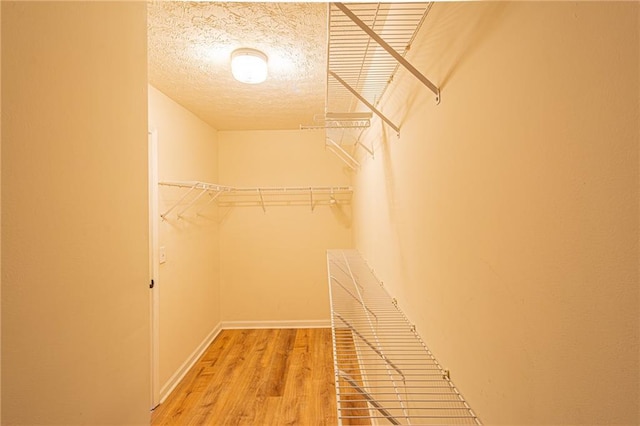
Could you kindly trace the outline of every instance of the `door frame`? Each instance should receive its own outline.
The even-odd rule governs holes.
[[[150,358],[151,362],[150,369],[151,384],[150,388],[151,392],[151,411],[160,403],[159,398],[160,391],[159,376],[159,300],[160,294],[159,285],[159,216],[158,193],[158,133],[156,129],[149,129],[148,134],[149,178],[149,259],[150,289],[150,329],[151,333],[150,346]]]

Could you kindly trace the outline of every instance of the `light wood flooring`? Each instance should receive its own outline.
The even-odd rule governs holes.
[[[152,425],[337,425],[331,333],[331,329],[259,329],[255,330],[225,330],[220,333],[205,353],[165,402],[155,409],[152,415]]]

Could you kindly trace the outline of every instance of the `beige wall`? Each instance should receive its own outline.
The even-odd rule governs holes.
[[[224,321],[328,321],[329,309],[326,269],[326,249],[351,247],[350,206],[329,207],[317,206],[312,212],[309,206],[268,206],[265,214],[260,206],[220,208],[221,221],[220,236],[222,317]],[[324,135],[319,132],[297,131],[219,131],[219,161],[220,183],[244,187],[269,186],[312,186],[349,185],[349,177],[339,160],[324,148]]]
[[[159,317],[159,370],[160,388],[167,388],[173,375],[220,322],[218,230],[217,211],[214,202],[197,215],[209,198],[205,195],[179,219],[176,215],[185,208],[192,198],[188,198],[159,223],[159,246],[165,247],[167,259],[159,268],[157,287],[160,296]],[[217,182],[217,131],[153,87],[149,87],[149,127],[158,131],[158,175],[160,181],[192,181]],[[160,186],[159,191],[159,208],[161,213],[166,211],[185,194],[187,190]]]
[[[147,161],[146,8],[143,2],[74,2],[64,3],[2,2],[2,150],[2,354],[3,424],[149,424],[149,331]]]
[[[399,139],[388,130],[368,133],[376,148],[376,159],[363,159],[363,168],[355,178],[354,242],[388,286],[444,367],[452,370],[452,378],[486,424],[638,424],[639,379],[638,262],[639,29],[638,3],[439,3],[434,6],[408,58],[442,88],[442,103],[436,106],[431,93],[413,79],[400,77],[381,108],[403,127]]]

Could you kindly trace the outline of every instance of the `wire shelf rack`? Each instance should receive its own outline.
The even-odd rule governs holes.
[[[336,114],[348,115],[361,113],[365,111],[376,114],[387,125],[399,134],[401,129],[379,109],[380,101],[401,65],[412,73],[435,93],[438,103],[440,94],[438,88],[408,62],[405,58],[432,5],[432,2],[389,2],[385,3],[329,3],[328,9],[327,82],[325,100],[325,116]],[[346,165],[355,170],[360,165],[350,159],[358,147],[362,147],[373,157],[373,150],[360,142],[363,132],[370,126],[343,125],[327,125],[323,123],[321,126],[300,126],[305,129],[325,128],[327,139],[333,143],[326,144]],[[333,144],[339,145],[339,149],[334,149]]]
[[[329,250],[327,254],[331,308],[335,378],[339,424],[344,425],[362,424],[431,425],[482,424],[450,379],[449,372],[443,369],[409,322],[357,251],[353,250]]]
[[[355,22],[344,12],[339,3],[331,3],[329,7],[328,70],[338,75],[352,88],[373,105],[377,105],[399,66],[397,59],[379,45]],[[344,3],[343,5],[398,53],[404,57],[409,49],[416,33],[422,24],[432,4],[428,2],[417,2],[397,3]],[[358,99],[337,80],[329,76],[327,81],[326,107],[328,112],[355,112],[358,107]]]
[[[436,95],[435,102],[440,103],[440,89],[409,62],[405,57],[432,7],[433,2],[340,3],[328,3],[327,72],[324,116],[320,118],[314,116],[314,124],[299,126],[304,130],[325,130],[327,141],[326,147],[335,154],[350,168],[355,171],[360,165],[353,155],[359,146],[373,156],[373,147],[368,147],[360,141],[363,134],[370,126],[369,118],[363,120],[356,116],[364,113],[377,115],[382,121],[399,135],[401,128],[382,112],[378,106],[384,94],[401,66],[411,73]]]
[[[170,212],[177,211],[176,218],[184,218],[185,213],[189,210],[199,206],[198,214],[211,204],[215,202],[219,207],[241,207],[260,206],[265,213],[268,206],[309,206],[312,212],[319,205],[335,206],[346,205],[350,203],[353,191],[350,186],[303,186],[269,187],[235,187],[197,181],[161,181],[160,186],[177,188],[183,191],[160,216],[164,220],[168,220]],[[209,196],[208,200],[205,195]]]

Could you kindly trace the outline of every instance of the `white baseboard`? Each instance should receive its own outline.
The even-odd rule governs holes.
[[[163,403],[165,399],[166,399],[203,354],[223,328],[220,322],[205,338],[189,357],[185,361],[162,387],[160,390],[160,403]]]
[[[261,329],[272,328],[276,329],[289,328],[329,328],[331,324],[329,319],[325,320],[304,320],[300,321],[296,320],[286,321],[224,321],[220,324],[222,329]]]

